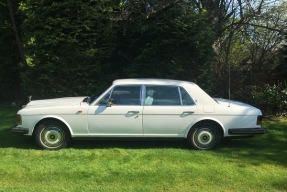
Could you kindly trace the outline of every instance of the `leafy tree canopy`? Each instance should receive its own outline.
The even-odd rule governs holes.
[[[21,7],[26,16],[23,24],[23,28],[29,68],[24,75],[24,82],[26,86],[27,92],[42,97],[60,96],[86,94],[95,90],[95,88],[101,87],[101,83],[111,79],[108,74],[111,56],[114,49],[114,31],[110,17],[113,5],[105,1],[79,1],[67,0],[62,2],[56,1],[28,1]]]
[[[42,97],[48,97],[93,94],[103,86],[107,86],[114,78],[142,77],[173,78],[197,81],[207,84],[206,76],[211,77],[211,73],[207,74],[210,68],[209,63],[212,53],[213,34],[207,24],[207,18],[205,14],[196,12],[191,3],[183,1],[175,1],[158,2],[152,5],[148,3],[142,4],[131,1],[118,2],[110,1],[75,1],[71,0],[61,1],[27,1],[20,6],[25,15],[23,26],[25,46],[29,68],[24,74],[24,84],[28,93]],[[140,6],[144,7],[138,10]]]

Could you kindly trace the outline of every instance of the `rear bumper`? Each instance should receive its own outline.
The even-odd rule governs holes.
[[[235,129],[228,129],[228,134],[233,135],[243,135],[241,134],[247,135],[245,134],[250,135],[264,134],[266,133],[266,129],[262,128],[237,128]]]
[[[29,129],[27,128],[16,127],[12,127],[11,130],[12,132],[17,133],[24,134],[28,134],[29,133]]]

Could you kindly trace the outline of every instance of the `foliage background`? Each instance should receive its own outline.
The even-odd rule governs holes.
[[[286,11],[287,5],[285,1],[248,0],[244,1],[234,0],[211,1],[197,0],[166,0],[162,1],[136,0],[81,0],[77,1],[69,0],[61,1],[1,0],[0,8],[0,99],[10,101],[27,102],[27,97],[33,95],[32,99],[84,95],[97,95],[118,78],[164,78],[186,80],[196,82],[211,95],[217,97],[227,97],[230,89],[232,99],[238,99],[252,104],[262,109],[265,113],[276,114],[285,114],[287,107],[286,85],[287,80]]]

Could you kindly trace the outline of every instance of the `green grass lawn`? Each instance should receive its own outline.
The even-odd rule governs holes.
[[[40,150],[31,138],[11,133],[9,128],[15,125],[15,116],[17,109],[4,105],[0,105],[0,191],[73,191],[77,192],[84,191],[213,191],[287,191],[287,119],[276,119],[264,122],[264,127],[268,129],[267,134],[248,139],[224,141],[218,149],[213,151],[204,151],[190,150],[184,141],[94,141],[74,141],[69,148],[57,151]]]

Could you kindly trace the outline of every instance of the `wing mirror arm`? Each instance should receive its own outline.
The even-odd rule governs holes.
[[[110,98],[107,103],[106,106],[109,107],[110,107],[115,104],[115,100],[111,98]]]

